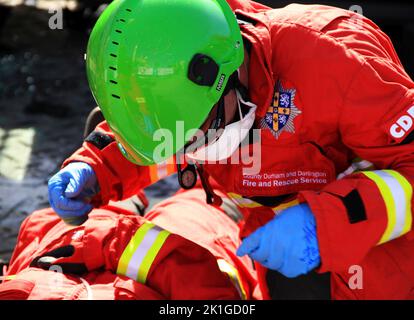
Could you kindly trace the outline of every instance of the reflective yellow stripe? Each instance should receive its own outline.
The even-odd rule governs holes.
[[[245,208],[253,208],[262,207],[263,205],[254,201],[244,197],[238,194],[229,192],[227,195],[234,202],[240,207]],[[276,215],[277,214],[281,211],[295,205],[299,204],[299,200],[295,199],[294,200],[284,203],[272,208]]]
[[[151,223],[147,222],[138,229],[122,254],[117,267],[117,274],[124,275],[141,283],[145,284],[149,271],[157,255],[170,233],[169,232],[158,227]]]
[[[167,238],[170,234],[167,230],[162,230],[158,235],[155,241],[152,246],[148,251],[140,267],[138,272],[137,281],[141,283],[145,283],[147,278],[148,273],[158,253],[162,247]]]
[[[0,276],[0,281],[5,281],[12,280],[16,278],[16,275],[9,275],[7,276]]]
[[[241,280],[237,269],[233,266],[223,259],[218,259],[217,262],[220,270],[228,275],[233,284],[236,288],[242,300],[246,300],[247,296]]]
[[[397,172],[392,170],[380,170],[378,171],[369,171],[361,172],[365,175],[374,182],[375,182],[385,203],[386,207],[388,220],[386,229],[379,242],[381,244],[396,238],[406,233],[411,229],[412,221],[411,205],[412,191],[412,187],[408,181],[401,175]]]
[[[261,206],[263,206],[259,204],[254,202],[250,202],[246,203],[242,203],[238,204],[242,207],[249,208],[256,208]]]
[[[380,240],[378,244],[381,244],[388,241],[393,230],[396,222],[396,218],[395,205],[393,197],[391,191],[388,186],[383,179],[373,172],[363,172],[365,175],[376,183],[379,189],[386,206],[388,219],[386,229]]]
[[[299,204],[299,200],[295,199],[286,203],[283,203],[277,206],[272,208],[273,212],[274,211],[276,215],[277,214],[286,209],[295,205]]]
[[[148,230],[154,227],[154,224],[147,222],[145,224],[141,225],[139,229],[138,229],[133,237],[130,241],[122,254],[118,264],[117,270],[117,274],[126,275],[128,265],[133,255],[142,241],[145,235],[147,234]]]
[[[404,227],[402,233],[399,235],[401,235],[405,234],[411,230],[412,224],[412,216],[411,201],[413,192],[411,184],[407,181],[407,179],[397,172],[392,170],[387,170],[387,172],[395,178],[399,182],[402,187],[404,191],[406,204],[405,221]]]
[[[238,194],[229,192],[231,193],[228,193],[229,198],[230,198],[240,207],[248,208],[252,208],[261,207],[262,205],[249,199],[245,198],[242,196]]]

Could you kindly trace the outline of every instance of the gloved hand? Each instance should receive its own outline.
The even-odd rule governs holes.
[[[41,268],[45,270],[51,270],[51,267],[55,266],[59,267],[61,271],[65,274],[73,274],[80,275],[84,274],[88,272],[86,265],[82,260],[81,254],[77,253],[73,245],[65,245],[67,246],[60,247],[53,250],[40,257],[35,258],[30,265],[32,267],[36,267]]]
[[[86,221],[87,215],[93,208],[89,202],[91,197],[98,192],[98,185],[96,176],[91,166],[85,163],[79,162],[75,162],[69,164],[52,177],[48,182],[49,198],[50,205],[54,210],[67,224],[74,225],[79,225]]]
[[[68,227],[62,222],[57,223],[41,240],[36,251],[32,255],[33,259],[30,266],[48,270],[59,271],[72,274],[83,274],[92,271],[104,268],[115,273],[118,260],[137,228],[136,224],[130,223],[144,218],[133,216],[129,219],[123,219],[119,213],[106,210],[95,210],[89,215],[92,217],[81,226],[73,227]],[[122,228],[119,222],[124,220],[128,220],[125,225],[129,227],[129,232],[126,232],[126,227]],[[118,242],[122,239],[121,243]]]
[[[268,223],[258,229],[243,241],[237,252],[237,256],[243,256],[247,254],[254,260],[266,267],[273,270],[277,270],[285,276],[291,278],[307,273],[318,266],[320,262],[319,250],[316,232],[316,222],[310,208],[307,204],[299,204],[285,210]]]

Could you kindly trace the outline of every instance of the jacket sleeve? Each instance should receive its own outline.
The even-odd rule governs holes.
[[[300,193],[299,197],[310,205],[317,221],[317,232],[322,263],[320,271],[347,271],[350,266],[359,263],[372,248],[402,236],[412,240],[412,186],[414,182],[414,145],[413,141],[414,105],[414,84],[400,64],[387,59],[378,57],[365,59],[348,90],[338,122],[340,135],[344,144],[358,157],[372,163],[374,167],[371,171],[355,172],[329,184],[320,192],[306,191]]]
[[[144,218],[135,216],[121,219],[111,240],[107,241],[103,248],[105,259],[105,265],[111,270],[116,270],[116,274],[126,276],[150,287],[158,292],[168,299],[240,299],[237,289],[232,283],[230,278],[225,273],[221,272],[216,259],[208,250],[195,243],[161,228],[147,221],[143,223]]]
[[[86,138],[81,148],[64,161],[62,168],[71,162],[84,162],[90,164],[97,176],[100,189],[99,193],[94,199],[95,204],[98,206],[107,204],[111,200],[115,201],[125,199],[137,194],[139,190],[175,172],[175,160],[165,162],[165,163],[149,166],[139,166],[127,160],[119,150],[113,134],[106,122],[106,120],[98,125],[94,131]]]

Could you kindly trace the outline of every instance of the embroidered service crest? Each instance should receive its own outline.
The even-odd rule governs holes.
[[[283,131],[294,133],[295,129],[293,121],[301,112],[296,106],[294,101],[296,93],[296,89],[284,89],[279,80],[275,91],[272,105],[268,109],[265,116],[261,120],[260,127],[269,129],[275,138],[278,139],[280,135]]]

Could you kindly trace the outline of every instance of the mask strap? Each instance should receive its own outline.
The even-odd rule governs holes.
[[[240,120],[244,119],[243,118],[243,114],[241,108],[240,101],[241,99],[242,101],[241,96],[238,90],[236,88],[235,92],[236,90],[237,102],[238,108]]]
[[[203,167],[201,164],[197,164],[196,167],[198,173],[204,190],[206,194],[206,200],[207,204],[211,204],[215,206],[220,206],[223,202],[222,198],[215,193],[208,180],[209,176],[207,172],[205,172]]]
[[[214,129],[216,130],[220,128],[224,128],[225,124],[225,104],[224,100],[226,95],[232,90],[235,89],[238,99],[238,104],[240,119],[242,119],[242,114],[240,104],[240,99],[244,102],[248,100],[248,92],[247,88],[243,86],[239,79],[239,74],[240,72],[238,68],[230,77],[221,97],[219,100],[216,118],[212,122],[212,126],[211,124],[210,129]]]
[[[218,103],[217,112],[216,117],[212,122],[209,129],[217,130],[221,128],[224,128],[225,124],[225,106],[224,97],[221,97]]]

